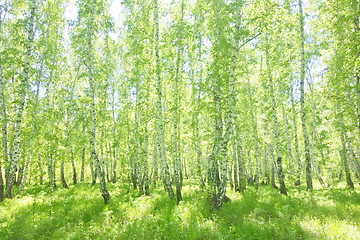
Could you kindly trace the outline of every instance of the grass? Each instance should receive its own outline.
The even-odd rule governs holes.
[[[7,199],[0,204],[0,239],[359,239],[360,233],[360,194],[358,190],[352,191],[342,188],[319,189],[311,192],[288,189],[289,196],[283,196],[268,186],[261,186],[257,192],[251,185],[242,195],[229,190],[227,194],[232,202],[224,204],[221,211],[211,210],[204,193],[194,181],[186,181],[183,188],[183,201],[176,205],[176,200],[170,200],[162,187],[151,189],[151,196],[140,196],[136,190],[132,190],[127,194],[127,185],[119,183],[108,185],[108,189],[111,194],[111,201],[105,205],[98,189],[98,185],[94,186],[88,183],[80,183],[67,189],[58,188],[52,191],[46,186],[35,186],[27,188],[22,194],[11,200]]]

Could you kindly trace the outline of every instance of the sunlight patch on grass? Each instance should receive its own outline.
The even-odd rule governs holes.
[[[346,240],[351,239],[358,239],[360,235],[360,232],[357,226],[353,223],[351,223],[347,220],[342,220],[328,217],[324,220],[318,218],[312,217],[307,217],[300,222],[301,227],[311,236],[315,237],[319,239],[342,239]]]

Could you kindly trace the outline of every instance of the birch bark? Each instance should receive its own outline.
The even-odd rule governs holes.
[[[309,141],[306,124],[305,101],[304,85],[305,75],[305,53],[304,44],[305,40],[304,27],[304,21],[302,5],[302,0],[298,0],[299,12],[300,35],[300,45],[301,43],[300,50],[301,55],[300,76],[300,96],[301,116],[303,136],[305,148],[306,170],[306,176],[307,190],[309,190],[313,189],[313,186],[311,172],[311,163],[310,146]]]
[[[154,10],[155,32],[155,56],[156,62],[155,60],[156,82],[156,89],[158,97],[157,102],[157,126],[158,142],[158,146],[163,174],[163,181],[164,187],[168,193],[169,196],[172,200],[174,197],[174,193],[171,185],[169,169],[166,158],[165,140],[164,131],[163,115],[162,102],[162,89],[160,61],[159,50],[159,26],[158,5],[158,1],[154,0]]]
[[[24,61],[23,70],[23,74],[19,89],[19,104],[17,110],[15,121],[14,136],[14,149],[13,156],[10,162],[8,178],[6,182],[6,198],[12,198],[13,196],[12,189],[13,191],[13,185],[15,182],[16,167],[18,163],[20,154],[20,146],[21,126],[24,108],[25,106],[25,102],[27,85],[29,80],[30,60],[32,53],[32,48],[35,30],[34,28],[36,9],[36,0],[30,1],[30,15],[28,20],[29,22],[27,32],[27,39],[26,43]]]

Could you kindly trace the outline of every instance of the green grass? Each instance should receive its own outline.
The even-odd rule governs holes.
[[[224,204],[221,211],[210,210],[205,194],[194,181],[186,181],[183,188],[183,201],[176,205],[176,200],[170,200],[163,188],[152,189],[150,197],[139,196],[138,192],[132,189],[129,194],[124,183],[108,184],[108,188],[111,195],[111,201],[105,205],[98,189],[98,185],[93,186],[87,183],[80,183],[67,189],[58,188],[52,191],[47,186],[36,186],[26,189],[22,194],[11,200],[7,199],[0,205],[0,239],[359,239],[360,233],[359,227],[360,221],[360,194],[358,190],[352,191],[343,188],[321,189],[310,192],[288,189],[289,196],[284,196],[267,186],[261,186],[257,192],[251,185],[243,195],[229,190],[227,194],[231,199],[230,203]]]

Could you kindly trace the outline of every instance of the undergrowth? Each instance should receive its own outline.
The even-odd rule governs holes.
[[[220,211],[212,210],[209,206],[206,195],[195,181],[185,181],[183,189],[183,200],[178,205],[175,200],[170,200],[161,186],[155,189],[151,189],[151,196],[140,196],[136,190],[132,190],[127,194],[127,185],[119,183],[108,184],[108,189],[111,194],[111,201],[105,205],[98,189],[98,185],[94,186],[88,183],[80,183],[67,189],[57,188],[53,190],[47,186],[35,186],[27,188],[22,194],[11,200],[7,199],[0,204],[0,239],[359,239],[360,209],[360,192],[341,188],[318,189],[310,192],[288,188],[288,196],[283,196],[269,186],[261,186],[257,191],[251,186],[242,194],[228,190],[227,194],[232,202],[224,204]]]

